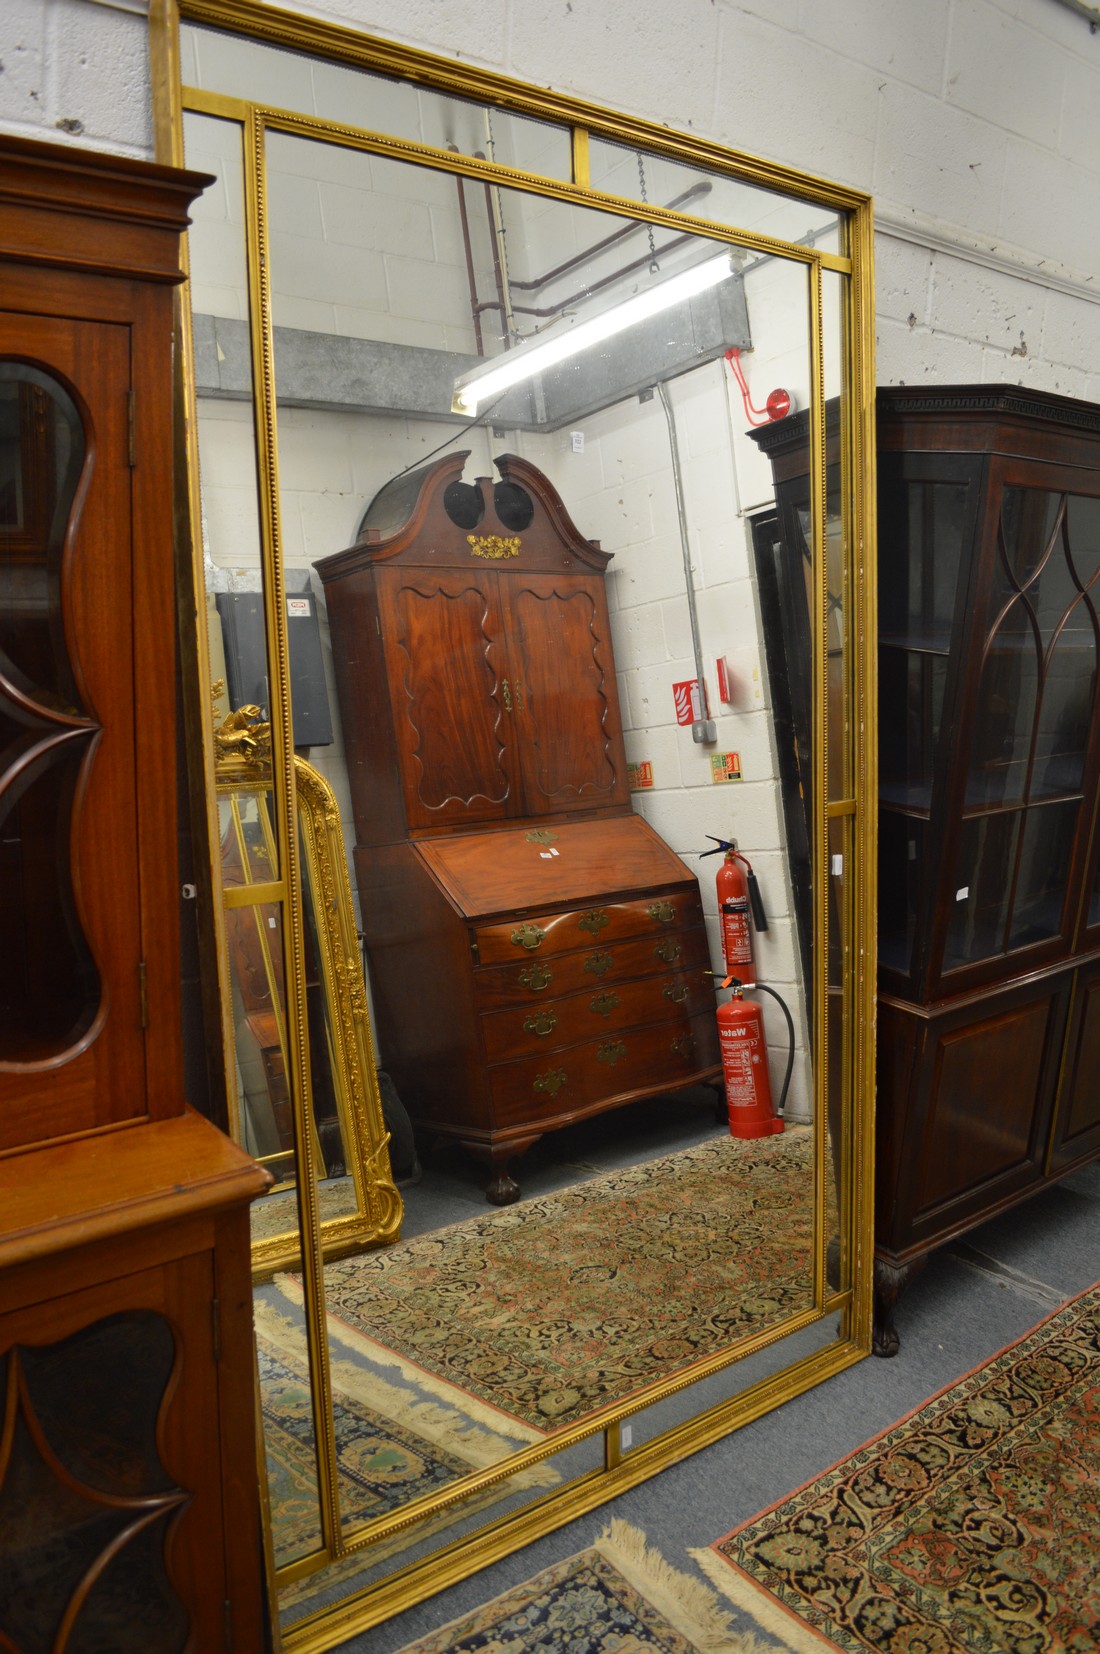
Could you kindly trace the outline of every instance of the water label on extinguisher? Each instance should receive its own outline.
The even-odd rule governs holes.
[[[760,1063],[759,1040],[748,1023],[731,1026],[720,1026],[720,1043],[727,1102],[729,1108],[744,1108],[757,1106],[757,1094],[754,1068]]]

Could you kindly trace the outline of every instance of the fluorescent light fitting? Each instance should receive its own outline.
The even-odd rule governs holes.
[[[455,380],[451,412],[473,417],[481,405],[524,380],[603,341],[624,330],[714,286],[732,275],[734,267],[728,254],[722,254],[694,266],[585,321],[574,323],[567,329],[497,357]]]

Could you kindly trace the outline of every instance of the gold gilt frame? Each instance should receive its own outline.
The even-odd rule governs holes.
[[[287,994],[296,1119],[309,1119],[309,1075],[305,1042],[298,814],[294,801],[300,778],[291,743],[276,431],[277,424],[263,148],[267,131],[292,133],[606,211],[800,263],[806,268],[812,398],[809,421],[813,591],[815,596],[813,797],[820,802],[813,830],[815,1085],[816,1118],[825,1122],[827,860],[840,851],[849,870],[841,896],[845,992],[840,1095],[829,1097],[831,1118],[846,1121],[845,1151],[839,1169],[841,1287],[829,1285],[824,1257],[826,1129],[816,1138],[814,1308],[779,1328],[708,1358],[679,1380],[657,1383],[585,1422],[351,1534],[342,1531],[336,1490],[330,1383],[321,1281],[323,1257],[312,1178],[304,1180],[302,1257],[313,1378],[323,1554],[343,1558],[592,1435],[602,1436],[602,1465],[516,1513],[488,1523],[283,1631],[285,1650],[319,1653],[458,1581],[618,1495],[862,1358],[870,1349],[872,1234],[876,752],[874,504],[874,353],[871,201],[867,195],[669,128],[331,24],[249,0],[151,0],[150,15],[158,157],[182,165],[184,96],[179,73],[179,22],[186,21],[568,127],[571,138],[572,177],[551,178],[310,115],[264,106],[241,97],[188,90],[187,107],[240,125],[245,179],[249,297],[265,603],[271,683],[272,755],[279,839],[278,872],[264,898],[283,902],[288,922]],[[830,252],[591,189],[589,138],[599,137],[834,210],[845,220],[840,252]],[[822,284],[826,271],[845,279],[842,483],[849,534],[847,554],[846,746],[827,768],[825,617],[827,601],[825,543],[826,478]],[[827,1316],[839,1328],[833,1342],[628,1451],[619,1427],[630,1415]],[[181,428],[187,431],[192,523],[200,522],[193,380],[185,372],[179,388]],[[316,1554],[280,1571],[279,1584],[313,1571]],[[198,630],[196,682],[204,681],[206,637]],[[191,364],[189,318],[183,313],[181,360]],[[201,589],[201,543],[195,531],[195,579]]]
[[[294,761],[295,790],[303,876],[303,901],[308,894],[313,914],[329,1033],[329,1059],[348,1173],[355,1193],[355,1212],[321,1219],[319,1232],[325,1260],[392,1243],[400,1237],[403,1204],[392,1177],[377,1074],[377,1066],[338,804],[329,783],[313,765],[296,754]],[[252,707],[236,712],[214,732],[217,798],[229,803],[239,835],[239,799],[257,797],[264,813],[272,782],[269,726],[258,721],[259,709]],[[252,1241],[253,1278],[263,1280],[282,1270],[300,1267],[297,1206],[292,1206],[294,1228]],[[253,908],[258,904],[234,899],[255,888],[248,885],[225,890],[226,905]],[[254,1210],[262,1211],[265,1196]],[[231,1101],[231,1123],[236,1111]]]

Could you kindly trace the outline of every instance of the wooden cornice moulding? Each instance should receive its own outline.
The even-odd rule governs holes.
[[[173,283],[183,281],[179,237],[190,222],[190,201],[214,180],[210,175],[184,171],[128,157],[0,134],[0,258]]]

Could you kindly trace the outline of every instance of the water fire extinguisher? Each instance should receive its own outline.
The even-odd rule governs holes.
[[[768,928],[758,884],[749,859],[737,850],[736,844],[707,835],[717,847],[703,855],[724,853],[716,882],[723,952],[727,975],[721,986],[734,988],[734,998],[718,1007],[717,1018],[730,1133],[737,1138],[756,1138],[784,1131],[782,1113],[793,1069],[794,1031],[790,1011],[779,993],[757,980],[752,945],[752,924],[760,932]],[[768,993],[780,1004],[788,1025],[789,1043],[788,1060],[778,1115],[773,1107],[763,1015],[760,1006],[742,996],[745,987]]]
[[[716,1011],[730,1133],[737,1138],[756,1138],[784,1132],[784,1120],[776,1115],[773,1105],[762,1011],[758,1005],[743,998],[743,984],[735,982],[733,999],[720,1005]]]

